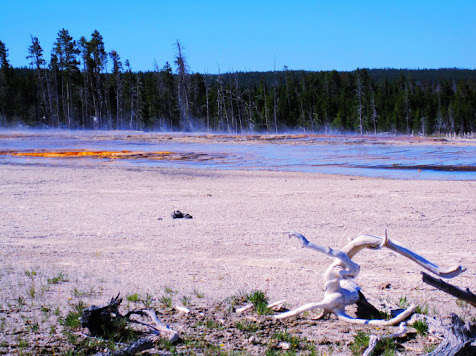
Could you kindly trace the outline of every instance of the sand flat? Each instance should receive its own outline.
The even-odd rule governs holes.
[[[409,181],[297,173],[193,170],[185,169],[125,169],[105,167],[88,168],[2,165],[0,169],[0,178],[2,264],[18,271],[33,268],[53,273],[60,271],[103,282],[111,292],[137,289],[154,291],[164,285],[171,285],[180,290],[197,288],[216,298],[225,297],[242,288],[267,288],[273,298],[286,298],[298,304],[321,294],[321,274],[330,261],[324,256],[300,248],[298,241],[288,239],[285,232],[298,231],[316,243],[338,248],[362,232],[382,236],[386,227],[390,236],[439,265],[447,267],[462,263],[469,270],[458,279],[464,286],[476,285],[476,259],[473,252],[476,245],[476,183],[455,181]],[[356,258],[362,267],[361,284],[367,288],[378,287],[379,283],[396,283],[409,290],[420,284],[419,267],[388,251],[365,251]],[[170,214],[177,209],[192,215],[192,220],[172,219]]]
[[[80,300],[90,304],[102,304],[120,291],[124,297],[135,292],[158,300],[167,287],[177,292],[175,298],[200,292],[204,297],[201,302],[210,304],[245,290],[259,289],[266,291],[271,300],[287,299],[289,307],[320,300],[323,295],[322,274],[332,260],[324,255],[302,248],[296,239],[288,239],[286,232],[298,231],[315,243],[340,248],[361,232],[382,236],[387,228],[390,237],[444,268],[462,264],[469,270],[449,282],[464,288],[476,289],[476,181],[444,181],[398,180],[315,174],[262,171],[225,171],[161,168],[116,168],[108,166],[87,166],[5,165],[0,165],[0,286],[0,304],[8,317],[6,343],[12,343],[18,330],[26,328],[14,308],[20,297],[26,299],[32,283],[24,272],[35,271],[37,295],[28,303],[58,306],[64,314]],[[421,267],[386,249],[378,251],[364,250],[354,260],[361,265],[361,274],[357,280],[369,300],[378,306],[384,301],[396,305],[403,296],[445,318],[451,311],[475,318],[476,312],[460,307],[453,298],[423,283],[420,275]],[[351,341],[350,328],[341,322],[330,321],[304,328],[311,340],[328,339],[332,342]],[[172,219],[171,214],[176,209],[192,215],[193,219]],[[68,282],[50,285],[46,279],[66,274]]]

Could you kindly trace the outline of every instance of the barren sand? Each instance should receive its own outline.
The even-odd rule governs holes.
[[[315,243],[340,248],[361,232],[382,236],[386,228],[390,237],[444,268],[462,264],[468,270],[450,282],[464,288],[476,289],[476,181],[428,181],[380,179],[314,174],[277,172],[223,171],[147,168],[136,169],[101,166],[78,167],[29,165],[0,165],[0,288],[0,313],[4,352],[12,352],[18,334],[27,327],[18,316],[22,307],[16,307],[21,296],[33,310],[41,305],[58,306],[62,313],[80,299],[89,304],[103,304],[119,292],[124,296],[136,293],[158,300],[166,288],[176,290],[175,298],[199,293],[204,295],[202,303],[210,304],[245,290],[259,289],[267,292],[270,300],[287,299],[289,307],[321,299],[323,295],[322,275],[331,260],[324,255],[302,248],[297,240],[288,238],[286,232],[297,231]],[[475,310],[456,303],[455,299],[423,283],[418,265],[388,250],[365,250],[354,259],[362,267],[358,281],[369,300],[377,305],[384,300],[395,305],[405,296],[411,302],[427,306],[430,313],[445,318],[451,311],[470,319],[476,316]],[[307,335],[312,339],[348,340],[356,327],[348,327],[339,321],[319,321]],[[191,214],[193,219],[171,219],[174,209]],[[68,276],[64,283],[48,284],[47,279],[61,275]],[[31,283],[35,283],[36,295],[31,297]],[[33,279],[24,272],[36,272]],[[344,344],[340,351],[345,354],[348,350]]]

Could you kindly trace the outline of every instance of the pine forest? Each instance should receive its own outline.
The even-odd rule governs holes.
[[[326,71],[297,71],[284,68],[267,72],[239,72],[212,74],[192,72],[188,67],[181,43],[177,41],[174,61],[146,72],[134,71],[128,60],[123,61],[115,50],[107,51],[101,34],[95,30],[90,37],[74,40],[65,28],[58,32],[49,61],[45,60],[39,38],[33,37],[26,52],[29,67],[15,68],[9,64],[7,45],[0,40],[0,127],[9,128],[21,127],[75,129],[224,132],[229,133],[268,132],[341,132],[363,134],[446,135],[473,136],[476,131],[476,70],[450,68],[446,69],[360,69],[350,72]]]

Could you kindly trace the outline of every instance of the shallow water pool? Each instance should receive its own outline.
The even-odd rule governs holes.
[[[308,135],[288,135],[268,137],[259,135],[257,139],[243,139],[244,136],[228,136],[224,139],[218,135],[148,134],[80,132],[46,131],[28,132],[0,131],[0,164],[96,165],[101,164],[141,167],[183,167],[223,169],[268,170],[336,174],[403,179],[476,180],[476,142],[462,145],[433,142],[429,143],[393,142],[349,136],[337,136],[327,137]],[[124,152],[123,156],[107,157],[45,157],[15,156],[14,152],[78,152],[101,151]],[[156,152],[170,152],[170,156],[157,158]]]

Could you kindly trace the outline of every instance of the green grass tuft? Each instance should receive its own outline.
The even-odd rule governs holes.
[[[247,301],[253,304],[256,310],[259,315],[266,315],[271,313],[271,310],[267,307],[268,303],[268,299],[266,295],[263,291],[257,290],[255,290],[246,296]]]
[[[427,323],[423,320],[418,320],[414,322],[412,326],[416,329],[417,333],[422,336],[426,335],[428,332],[428,327]]]
[[[126,300],[130,302],[138,302],[139,300],[139,294],[137,293],[133,293],[135,294],[128,295],[126,296]]]

